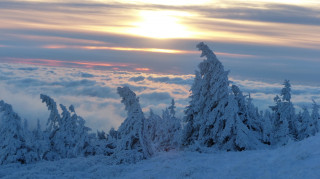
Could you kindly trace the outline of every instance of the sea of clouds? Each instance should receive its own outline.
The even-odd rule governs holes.
[[[147,117],[151,108],[156,113],[160,115],[165,108],[169,106],[172,98],[175,98],[177,109],[177,116],[182,118],[184,109],[188,104],[190,92],[189,91],[193,81],[194,75],[169,75],[138,72],[99,70],[80,68],[41,66],[37,65],[0,63],[0,99],[12,105],[14,110],[24,119],[28,120],[30,128],[34,127],[39,118],[43,128],[45,126],[49,113],[45,105],[41,103],[40,94],[46,94],[50,96],[59,104],[63,104],[67,106],[73,104],[78,114],[82,116],[87,122],[87,125],[95,131],[100,130],[108,131],[112,127],[118,128],[126,116],[126,112],[119,96],[116,92],[116,88],[120,86],[128,86],[139,96],[141,106]],[[282,82],[276,83],[269,83],[258,81],[240,80],[230,77],[231,84],[237,84],[245,94],[250,94],[253,99],[254,104],[262,110],[268,109],[268,106],[273,105],[273,98],[280,93],[282,86]],[[299,110],[302,107],[311,107],[312,99],[320,103],[320,87],[296,85],[292,82],[292,100]]]

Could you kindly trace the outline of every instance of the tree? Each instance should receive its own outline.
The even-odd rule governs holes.
[[[48,118],[47,122],[47,126],[45,132],[45,137],[48,142],[48,151],[45,152],[43,158],[46,160],[56,160],[61,158],[59,150],[56,145],[60,146],[59,142],[60,144],[59,138],[57,141],[57,134],[59,130],[61,123],[61,118],[58,111],[56,103],[53,99],[46,95],[42,94],[40,94],[40,98],[42,99],[42,103],[46,103],[47,107],[50,112],[49,118]]]
[[[47,106],[50,111],[50,115],[48,120],[46,132],[49,142],[49,151],[45,152],[44,159],[49,160],[54,160],[62,158],[72,158],[78,156],[85,156],[94,153],[94,149],[90,144],[90,136],[88,132],[92,129],[85,126],[85,120],[81,117],[77,115],[72,104],[68,110],[65,105],[59,104],[62,111],[61,116],[58,112],[57,106],[53,99],[45,95],[41,95],[42,102],[45,102]]]
[[[152,150],[155,152],[163,151],[163,147],[161,146],[166,129],[165,125],[168,125],[163,123],[165,123],[165,121],[161,117],[153,112],[151,108],[150,110],[150,114],[148,118],[146,119],[144,128],[146,137],[148,138],[148,142],[149,140],[152,147]]]
[[[253,105],[251,97],[249,93],[248,97],[244,96],[238,86],[234,85],[233,84],[231,88],[233,93],[238,104],[238,113],[239,117],[251,132],[251,134],[257,140],[261,140],[262,136],[261,118],[258,112],[258,109]]]
[[[193,84],[191,88],[191,100],[189,105],[186,110],[186,115],[185,120],[187,124],[184,133],[183,145],[190,145],[195,144],[196,141],[200,143],[200,145],[210,147],[217,142],[215,136],[218,130],[219,124],[218,116],[222,116],[224,109],[228,102],[228,90],[229,82],[227,77],[228,73],[227,71],[224,71],[224,67],[207,45],[202,42],[197,45],[198,49],[202,51],[201,57],[206,57],[206,59],[198,65],[199,71],[196,71],[196,76]]]
[[[170,111],[170,115],[173,117],[175,117],[175,112],[176,114],[175,109],[176,108],[174,99],[172,99],[171,104],[168,108]]]
[[[121,125],[118,130],[118,136],[117,143],[114,155],[118,163],[134,163],[140,160],[148,158],[152,156],[153,152],[151,147],[150,142],[144,132],[145,132],[144,128],[145,124],[144,124],[146,120],[140,106],[139,102],[139,98],[137,98],[135,93],[125,86],[126,87],[118,87],[117,90],[118,94],[122,97],[122,102],[125,106],[126,111],[127,109],[127,117]]]
[[[116,145],[117,134],[115,133],[118,132],[113,129],[115,128],[111,128],[109,132],[110,133],[106,135],[106,134],[103,130],[101,131],[97,131],[97,139],[90,143],[93,143],[94,151],[95,154],[98,155],[104,155],[109,156],[113,154],[115,149]]]
[[[180,143],[181,129],[181,123],[180,119],[174,116],[175,112],[175,110],[173,113],[171,109],[169,113],[167,107],[163,112],[162,116],[163,122],[160,124],[165,125],[161,128],[163,129],[162,134],[163,134],[161,140],[160,144],[162,149],[162,151],[168,151],[173,149],[177,149]],[[174,100],[173,99],[170,107],[174,109],[175,108],[174,104]]]
[[[18,114],[13,111],[12,106],[8,104],[1,100],[0,103],[0,164],[17,163],[31,163],[39,160],[35,152],[26,144],[26,140],[24,136],[25,131],[24,130],[21,123],[21,119]]]
[[[69,105],[69,110],[71,113],[70,117],[66,122],[66,130],[68,133],[70,143],[72,143],[72,148],[73,156],[85,156],[90,155],[94,153],[93,150],[94,150],[90,140],[93,138],[95,141],[95,137],[90,137],[92,135],[88,133],[92,130],[89,127],[85,126],[85,122],[86,122],[81,116],[77,115],[73,105]]]
[[[320,121],[319,123],[320,118],[319,111],[320,105],[319,105],[314,101],[316,100],[311,100],[313,101],[312,108],[312,112],[311,116],[313,123],[313,124],[316,128],[316,132],[319,132],[320,128]]]
[[[296,125],[296,119],[295,110],[291,101],[291,85],[289,80],[285,80],[283,84],[284,86],[282,90],[281,91],[282,100],[281,105],[281,109],[280,114],[281,112],[281,117],[286,118],[287,122],[288,120],[289,134],[292,139],[296,139],[298,134],[297,135],[298,130]]]
[[[160,152],[167,151],[178,148],[179,144],[179,139],[181,127],[180,120],[174,116],[175,111],[170,109],[170,113],[167,107],[164,111],[163,109],[162,117],[153,113],[151,109],[150,111],[150,115],[147,120],[148,122],[146,126],[147,135],[150,139],[152,143],[153,149],[156,152]],[[172,102],[170,107],[174,109],[174,105]]]
[[[290,138],[289,135],[289,125],[288,123],[286,109],[281,100],[279,96],[277,95],[274,99],[274,100],[276,104],[275,106],[270,106],[273,112],[272,116],[273,126],[273,133],[271,143],[273,145],[286,145]]]
[[[284,88],[282,88],[281,92],[282,100],[285,101],[290,102],[291,98],[291,85],[289,80],[284,80],[283,86],[284,84]]]
[[[37,128],[33,130],[32,135],[33,133],[33,138],[32,147],[36,152],[40,160],[45,159],[43,158],[45,153],[45,152],[49,150],[49,146],[47,138],[45,138],[45,135],[41,128],[40,122],[38,118],[37,123]]]
[[[271,144],[273,137],[273,125],[272,116],[269,110],[266,110],[263,116],[261,113],[262,119],[262,123],[261,121],[262,127],[262,138],[261,138],[263,143],[266,144],[271,145]]]
[[[315,135],[316,131],[316,127],[313,122],[311,118],[310,114],[307,108],[305,107],[304,106],[302,114],[299,117],[299,129],[298,140],[302,140],[311,136]]]
[[[230,94],[229,89],[228,73],[212,51],[202,42],[197,45],[198,49],[202,51],[201,57],[206,57],[206,59],[198,65],[200,71],[196,71],[196,76],[193,84],[191,88],[191,100],[189,105],[186,110],[186,115],[185,119],[186,125],[183,134],[182,145],[187,146],[192,145],[202,147],[211,147],[214,145],[220,149],[229,150],[238,150],[251,149],[255,148],[255,143],[249,141],[252,137],[248,129],[239,117],[238,113],[239,109],[234,95]]]

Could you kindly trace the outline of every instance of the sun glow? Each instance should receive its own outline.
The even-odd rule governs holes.
[[[173,11],[141,11],[140,14],[141,19],[139,22],[135,22],[131,24],[134,27],[127,30],[128,33],[140,36],[163,39],[164,38],[189,38],[194,34],[190,31],[189,31],[187,27],[181,24],[181,18],[183,17],[192,16],[188,13],[185,13]]]

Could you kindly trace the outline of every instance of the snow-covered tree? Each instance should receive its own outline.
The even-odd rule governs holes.
[[[272,141],[273,146],[274,145],[285,145],[289,140],[290,139],[296,140],[298,137],[298,131],[297,120],[294,107],[291,101],[291,86],[289,80],[285,80],[283,84],[284,86],[282,90],[281,89],[281,94],[282,100],[279,96],[275,96],[274,100],[276,104],[277,105],[269,107],[272,109],[273,113],[273,123],[274,129]]]
[[[175,117],[175,112],[176,114],[175,109],[176,108],[174,99],[172,99],[171,104],[168,108],[170,112],[170,115],[173,117]]]
[[[319,123],[320,118],[319,111],[320,105],[319,105],[314,101],[316,100],[312,100],[313,102],[312,107],[312,111],[311,118],[314,124],[315,127],[316,125],[316,132],[319,132],[320,128],[320,121]]]
[[[70,105],[69,109],[71,113],[70,119],[67,121],[66,125],[66,129],[69,133],[69,135],[68,135],[73,143],[72,148],[73,146],[73,155],[76,156],[86,156],[92,154],[94,149],[93,150],[93,146],[90,145],[90,139],[94,138],[95,137],[90,137],[89,131],[91,131],[90,127],[85,126],[85,121],[82,117],[77,115],[76,113],[73,105]]]
[[[283,82],[284,88],[282,88],[281,92],[282,100],[285,101],[290,102],[291,100],[291,85],[289,80],[284,80],[284,84]]]
[[[260,115],[261,117],[262,115],[261,127],[262,125],[262,137],[261,139],[264,144],[272,145],[271,144],[271,143],[273,136],[273,125],[272,125],[273,123],[271,114],[269,110],[266,110],[265,113]]]
[[[196,71],[194,82],[191,88],[192,93],[190,97],[191,99],[190,103],[186,110],[186,115],[185,120],[186,124],[183,137],[184,137],[182,144],[185,145],[191,145],[195,143],[195,141],[199,141],[201,145],[210,147],[217,142],[215,136],[218,131],[220,121],[218,117],[223,115],[224,109],[228,102],[228,90],[229,82],[227,77],[228,73],[227,71],[224,71],[224,67],[207,45],[202,42],[197,45],[198,49],[202,51],[201,57],[206,57],[206,59],[198,65],[200,71]]]
[[[316,127],[312,120],[309,112],[307,108],[305,107],[304,106],[302,114],[298,117],[299,123],[299,127],[298,140],[303,140],[305,138],[315,135],[316,131]]]
[[[108,135],[102,130],[103,131],[97,131],[97,136],[95,140],[91,142],[94,150],[94,154],[97,155],[104,155],[109,156],[113,154],[115,149],[116,145],[117,134],[114,133],[118,132],[113,129],[115,128],[111,128]]]
[[[163,123],[165,122],[159,115],[155,114],[154,113],[152,109],[150,109],[150,112],[149,117],[147,117],[145,121],[144,132],[150,143],[154,152],[158,152],[162,150],[161,144],[160,144],[162,141],[163,133],[164,133],[166,129],[164,127],[165,124]]]
[[[174,149],[178,148],[179,144],[179,139],[181,126],[180,121],[178,118],[174,117],[174,111],[172,110],[169,111],[167,107],[164,111],[163,109],[162,117],[153,113],[151,109],[150,111],[150,115],[147,119],[146,132],[148,136],[152,142],[153,150],[156,152],[168,151]],[[173,106],[172,102],[170,107],[174,107],[174,104]]]
[[[249,95],[248,97],[244,96],[238,86],[234,85],[233,84],[231,88],[233,93],[238,104],[238,113],[239,117],[242,121],[248,128],[251,132],[251,135],[257,139],[255,140],[261,140],[262,136],[262,129],[261,118],[259,114],[258,109],[253,105],[251,96]]]
[[[57,106],[54,100],[48,96],[41,94],[40,96],[43,102],[45,102],[47,106],[50,111],[50,114],[47,125],[47,128],[45,132],[47,137],[49,141],[49,150],[44,153],[44,159],[49,160],[54,160],[62,158],[70,158],[78,156],[85,156],[93,153],[93,149],[90,145],[90,140],[88,131],[92,130],[85,126],[85,120],[81,117],[76,114],[73,106],[71,105],[68,110],[64,105],[60,104],[60,107],[62,111],[61,116],[58,112]]]
[[[257,143],[251,142],[252,137],[249,130],[240,118],[238,114],[239,109],[236,101],[234,95],[230,94],[229,89],[228,73],[212,51],[202,42],[197,45],[198,49],[202,51],[201,57],[206,57],[206,59],[198,65],[200,71],[196,71],[196,76],[193,84],[191,88],[190,105],[187,107],[185,121],[186,123],[183,134],[182,145],[186,146],[191,145],[198,145],[201,147],[211,147],[214,145],[220,149],[229,150],[235,150],[252,149],[256,147]]]
[[[289,135],[292,137],[290,138],[296,139],[298,130],[296,124],[296,119],[295,110],[293,105],[291,101],[291,85],[289,80],[285,80],[283,84],[284,86],[282,90],[281,91],[282,100],[281,105],[281,115],[282,117],[287,119],[288,123],[289,131]]]
[[[135,93],[125,86],[125,87],[117,87],[118,94],[122,97],[122,102],[125,106],[126,111],[127,109],[127,117],[121,125],[118,130],[118,136],[117,143],[114,155],[118,163],[133,163],[138,161],[144,159],[151,157],[153,153],[152,148],[148,139],[144,132],[145,120],[146,120],[140,106],[139,102],[139,98],[137,98]]]
[[[177,149],[180,143],[181,129],[181,120],[173,115],[176,114],[172,112],[172,110],[171,109],[169,113],[168,109],[164,110],[162,115],[163,123],[162,121],[163,134],[161,139],[160,146],[162,147],[162,151],[166,151],[174,149]],[[172,100],[173,102],[170,107],[174,107],[174,100]]]
[[[26,144],[26,140],[24,135],[25,133],[21,123],[21,119],[18,114],[13,111],[12,106],[8,104],[1,100],[0,103],[0,164],[17,163],[31,163],[39,160],[36,154],[31,147]]]
[[[118,131],[117,131],[113,128],[112,127],[106,137],[106,148],[103,150],[105,151],[104,154],[109,156],[113,154],[116,148],[118,137]]]
[[[271,144],[274,145],[286,145],[290,138],[289,135],[289,127],[287,115],[289,114],[285,113],[287,112],[285,104],[284,106],[279,96],[277,95],[274,99],[274,100],[276,104],[275,106],[270,106],[273,112],[272,117],[273,124],[273,128]]]
[[[60,153],[57,148],[56,146],[59,145],[61,146],[59,139],[57,141],[56,138],[56,134],[59,130],[61,122],[61,118],[58,111],[56,103],[53,99],[46,95],[42,94],[41,93],[40,98],[41,98],[43,103],[46,103],[47,107],[50,112],[49,118],[48,118],[47,122],[47,126],[45,132],[45,137],[47,141],[48,139],[48,151],[45,152],[43,158],[46,160],[56,160],[61,158]]]
[[[32,135],[33,133],[33,137],[32,148],[34,149],[38,156],[40,160],[42,160],[44,156],[45,152],[49,150],[49,142],[45,136],[45,135],[41,128],[40,122],[41,121],[37,120],[37,127],[33,130]]]

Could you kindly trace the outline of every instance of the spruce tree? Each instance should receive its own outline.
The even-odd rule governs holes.
[[[223,66],[214,53],[202,42],[197,45],[198,49],[202,51],[201,57],[206,57],[206,59],[198,65],[200,71],[196,71],[196,76],[193,84],[191,88],[191,100],[189,105],[186,110],[186,115],[185,119],[186,125],[183,134],[182,145],[187,146],[211,147],[215,145],[218,148],[225,150],[240,150],[256,148],[257,143],[251,142],[252,137],[250,131],[240,118],[238,114],[239,110],[235,96],[231,94],[231,90],[229,90],[228,72],[224,70]]]
[[[271,145],[271,143],[273,140],[273,125],[272,116],[269,110],[266,110],[264,114],[262,115],[261,113],[262,119],[261,125],[262,127],[262,143],[269,145]]]
[[[26,163],[31,163],[35,161],[39,160],[36,154],[32,148],[26,144],[25,132],[23,128],[21,123],[21,119],[18,114],[13,111],[12,106],[8,104],[1,100],[0,103],[0,164],[19,163],[25,164]]]
[[[122,102],[125,106],[126,111],[127,109],[127,117],[121,125],[117,131],[118,135],[117,143],[114,155],[118,163],[134,163],[140,160],[145,159],[151,157],[153,153],[152,148],[145,133],[144,124],[146,120],[140,106],[139,102],[139,98],[137,98],[135,93],[125,86],[125,87],[117,87],[118,94],[122,97]]]
[[[174,99],[172,99],[171,104],[168,108],[170,111],[170,115],[173,117],[175,117],[175,112],[176,114],[175,109],[176,108]]]
[[[42,100],[42,102],[46,104],[48,109],[51,112],[47,121],[47,126],[45,131],[45,135],[44,135],[47,141],[48,147],[48,151],[45,152],[43,158],[46,160],[56,160],[61,158],[59,149],[61,145],[60,146],[59,138],[57,142],[56,138],[57,139],[59,135],[58,133],[61,123],[61,118],[57,108],[56,102],[50,97],[46,95],[42,94],[41,93],[40,97]]]
[[[305,107],[303,107],[303,111],[299,118],[299,129],[298,140],[302,140],[311,136],[315,135],[316,131],[316,127],[313,122],[311,118],[310,114],[307,108]]]
[[[311,116],[313,123],[313,124],[316,128],[316,132],[319,132],[320,128],[320,121],[319,123],[320,118],[319,111],[320,105],[319,105],[314,101],[316,100],[311,100],[313,101],[312,108],[312,112]]]
[[[49,149],[48,146],[49,148],[48,140],[46,140],[44,133],[41,128],[40,122],[38,118],[37,123],[37,127],[32,131],[34,141],[33,143],[33,147],[37,154],[40,160],[42,160],[46,151],[50,150]]]
[[[238,113],[239,117],[251,132],[252,137],[257,138],[254,140],[261,140],[262,136],[261,118],[256,107],[253,105],[251,96],[244,96],[238,86],[234,85],[233,84],[231,88],[233,93],[238,104]]]
[[[298,130],[296,125],[296,119],[295,110],[293,105],[291,101],[291,85],[289,80],[285,80],[283,84],[284,86],[282,90],[281,91],[282,100],[281,105],[281,112],[280,110],[281,116],[282,118],[286,118],[287,122],[288,120],[289,134],[292,139],[296,139]]]
[[[81,117],[77,115],[72,104],[69,108],[69,111],[64,105],[60,104],[60,107],[62,111],[61,116],[58,112],[57,106],[54,100],[48,96],[41,94],[40,96],[43,102],[45,102],[47,106],[50,111],[50,115],[48,119],[47,126],[45,133],[48,140],[48,150],[44,154],[44,159],[49,160],[56,160],[62,158],[72,158],[78,156],[85,156],[91,154],[95,154],[90,144],[90,138],[88,133],[91,129],[85,126],[85,120]]]
[[[272,117],[273,125],[273,129],[271,143],[273,145],[286,145],[290,138],[289,135],[289,126],[287,116],[288,114],[283,112],[287,111],[283,108],[287,106],[284,106],[279,96],[277,95],[274,99],[274,100],[276,104],[275,106],[270,106],[273,112]]]

